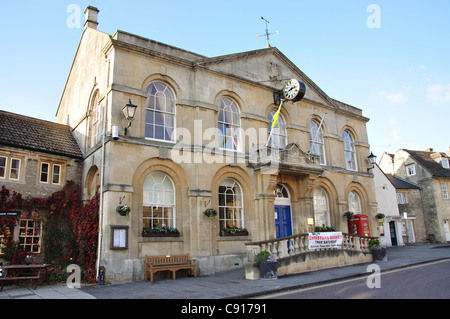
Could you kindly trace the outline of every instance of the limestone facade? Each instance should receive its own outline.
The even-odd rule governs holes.
[[[372,173],[368,171],[369,144],[366,127],[367,119],[359,109],[331,98],[275,47],[210,58],[121,31],[109,35],[97,30],[95,21],[90,21],[83,33],[57,112],[57,121],[71,126],[84,154],[82,181],[84,197],[90,198],[99,184],[102,195],[100,264],[105,266],[109,281],[144,279],[143,260],[146,255],[164,255],[186,253],[197,259],[201,275],[243,266],[243,259],[246,253],[244,242],[270,239],[286,232],[293,234],[313,231],[315,223],[322,221],[340,231],[349,232],[343,213],[350,209],[370,216],[372,236],[378,236],[374,217],[377,209]],[[285,102],[281,110],[282,119],[275,129],[276,138],[266,147],[273,112],[279,106],[274,100],[274,94],[292,77],[306,84],[306,95],[299,103]],[[165,226],[177,227],[180,237],[143,237],[143,227]],[[125,229],[127,244],[125,249],[115,249],[113,231],[118,227]],[[248,236],[219,236],[223,226],[247,228]],[[122,109],[130,101],[138,107],[130,128]],[[276,222],[278,215],[277,206],[289,207],[288,222]],[[120,216],[116,211],[117,205],[125,203],[131,207],[129,216]],[[204,217],[203,212],[208,208],[213,208],[219,212],[215,218]],[[112,132],[118,127],[118,139],[113,139]],[[275,192],[276,185],[284,193],[278,196]],[[354,202],[349,205],[349,194]]]

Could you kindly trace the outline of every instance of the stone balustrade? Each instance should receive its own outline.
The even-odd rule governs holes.
[[[259,279],[259,270],[258,265],[255,261],[256,255],[262,251],[267,251],[271,253],[270,258],[277,259],[279,274],[295,273],[354,264],[367,262],[371,262],[373,258],[371,250],[369,248],[369,241],[372,237],[368,237],[343,233],[342,248],[309,249],[309,233],[303,233],[292,236],[257,242],[246,243],[247,252],[246,263],[246,279]]]

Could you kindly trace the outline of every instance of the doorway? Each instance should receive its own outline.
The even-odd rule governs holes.
[[[450,241],[450,232],[448,220],[445,220],[444,223],[444,227],[445,239],[446,241]]]
[[[395,223],[396,222],[392,221],[388,223],[390,224],[389,225],[390,231],[391,242],[393,246],[397,246],[398,245],[397,236],[396,228]]]
[[[274,204],[275,215],[276,237],[277,238],[292,236],[292,217],[291,210],[289,193],[285,187],[281,184],[277,184],[275,188],[274,193],[276,196]]]

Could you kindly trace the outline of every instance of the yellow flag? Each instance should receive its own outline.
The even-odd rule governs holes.
[[[273,122],[271,128],[271,130],[276,126],[278,122],[279,116],[281,109],[281,104],[278,110],[273,116]]]

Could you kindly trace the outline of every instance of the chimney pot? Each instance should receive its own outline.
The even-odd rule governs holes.
[[[98,23],[97,19],[99,11],[96,7],[90,6],[88,6],[85,11],[85,21],[84,28],[91,28],[97,30]]]

